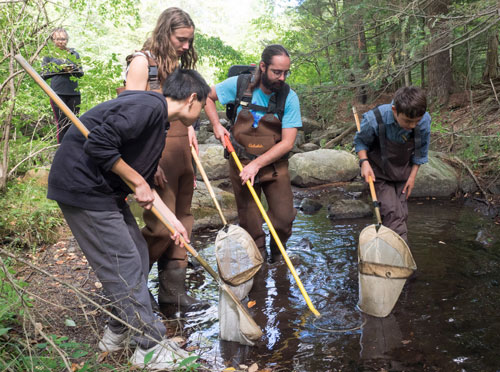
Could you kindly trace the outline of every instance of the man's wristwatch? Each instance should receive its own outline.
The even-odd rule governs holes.
[[[359,167],[361,167],[363,162],[370,160],[367,158],[362,158],[364,159],[360,159],[359,162]]]

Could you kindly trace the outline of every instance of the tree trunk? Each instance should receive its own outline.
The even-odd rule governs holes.
[[[490,79],[495,79],[499,77],[498,68],[498,46],[499,48],[498,30],[494,27],[489,36],[488,41],[488,48],[486,58],[486,63],[485,70],[483,76],[483,80],[488,83]]]
[[[439,104],[446,105],[453,88],[453,84],[452,68],[449,50],[444,50],[429,58],[428,63],[428,92],[429,96],[435,98]],[[439,17],[447,14],[451,0],[432,0],[427,10],[427,14],[429,17],[427,24],[431,34],[431,40],[429,46],[429,52],[431,54],[440,50],[447,44],[450,39],[450,32],[446,22]]]
[[[361,70],[361,74],[354,74],[357,75],[363,75],[361,76],[354,76],[354,81],[358,84],[368,75],[370,68],[370,64],[368,58],[364,23],[362,11],[359,10],[352,14],[351,18],[353,26],[353,30],[356,36],[355,43],[356,46],[354,55],[354,59],[356,62],[356,67]],[[360,85],[356,90],[356,98],[359,103],[366,104],[368,97],[368,93],[366,85]],[[359,2],[359,0],[351,0],[352,6],[356,6]]]
[[[11,101],[10,105],[9,105],[7,118],[3,123],[1,143],[2,145],[2,156],[0,168],[0,191],[5,190],[7,181],[8,173],[9,149],[9,144],[10,134],[12,119],[15,103],[15,97],[16,95],[14,83],[14,77],[8,83],[9,90]],[[14,74],[14,47],[12,42],[10,42],[9,72],[10,77]],[[4,103],[8,103],[7,99]]]

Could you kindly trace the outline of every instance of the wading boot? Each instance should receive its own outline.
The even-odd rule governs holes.
[[[186,268],[176,268],[172,269],[168,268],[163,270],[159,274],[159,287],[158,302],[162,305],[174,305],[183,308],[183,310],[190,311],[200,310],[209,306],[209,302],[197,300],[186,293],[186,288],[185,284],[186,276]]]
[[[279,248],[274,239],[275,238],[271,238],[270,245],[270,254],[269,261],[270,263],[274,263],[282,261],[284,262],[284,259]],[[283,244],[284,249],[286,250],[286,244]]]

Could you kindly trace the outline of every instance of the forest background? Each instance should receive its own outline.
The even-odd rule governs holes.
[[[50,165],[56,147],[55,131],[49,99],[15,61],[14,56],[19,53],[40,71],[42,57],[51,53],[49,34],[54,27],[66,27],[70,37],[68,45],[80,53],[85,74],[79,81],[82,97],[81,113],[102,102],[116,97],[115,88],[121,84],[126,55],[139,49],[153,27],[159,14],[168,6],[177,6],[189,12],[196,26],[195,46],[200,58],[198,68],[211,85],[223,80],[232,64],[258,63],[262,48],[269,43],[282,43],[292,55],[292,76],[287,80],[300,97],[302,114],[326,131],[332,127],[347,129],[353,125],[351,110],[353,105],[373,106],[387,100],[398,87],[413,84],[427,89],[432,119],[432,149],[450,153],[475,175],[485,196],[496,187],[500,173],[500,144],[499,115],[500,73],[498,61],[500,0],[281,0],[215,0],[200,2],[191,1],[113,0],[0,0],[0,23],[2,31],[0,42],[0,204],[3,213],[0,217],[1,254],[0,262],[0,344],[27,305],[16,289],[23,286],[12,275],[15,259],[8,254],[55,242],[63,220],[55,203],[45,199],[46,188],[24,177],[31,170]],[[337,147],[352,151],[351,145],[338,142]],[[0,351],[0,365],[10,357]]]

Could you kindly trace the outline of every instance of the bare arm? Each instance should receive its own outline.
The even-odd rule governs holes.
[[[298,130],[297,128],[284,128],[282,131],[282,140],[276,144],[263,154],[258,157],[245,166],[240,174],[241,181],[244,185],[248,179],[253,185],[255,177],[260,169],[276,161],[285,155],[293,148]]]
[[[220,122],[217,112],[215,103],[218,99],[216,91],[214,86],[212,86],[211,91],[208,96],[206,102],[205,108],[205,112],[212,125],[213,129],[214,135],[223,145],[225,148],[224,140],[224,136],[230,136],[229,132],[224,128]]]
[[[146,57],[141,55],[138,55],[132,59],[127,73],[126,84],[126,90],[146,90],[148,81],[148,61]]]
[[[361,166],[361,175],[365,180],[365,182],[369,183],[369,178],[370,176],[374,182],[375,180],[375,176],[372,168],[368,161],[364,161]],[[358,153],[359,159],[368,159],[367,152],[366,150],[360,150]]]
[[[415,181],[420,165],[414,164],[413,163],[411,170],[410,175],[406,183],[402,192],[404,194],[406,194],[406,198],[407,200],[410,196],[414,187]]]

